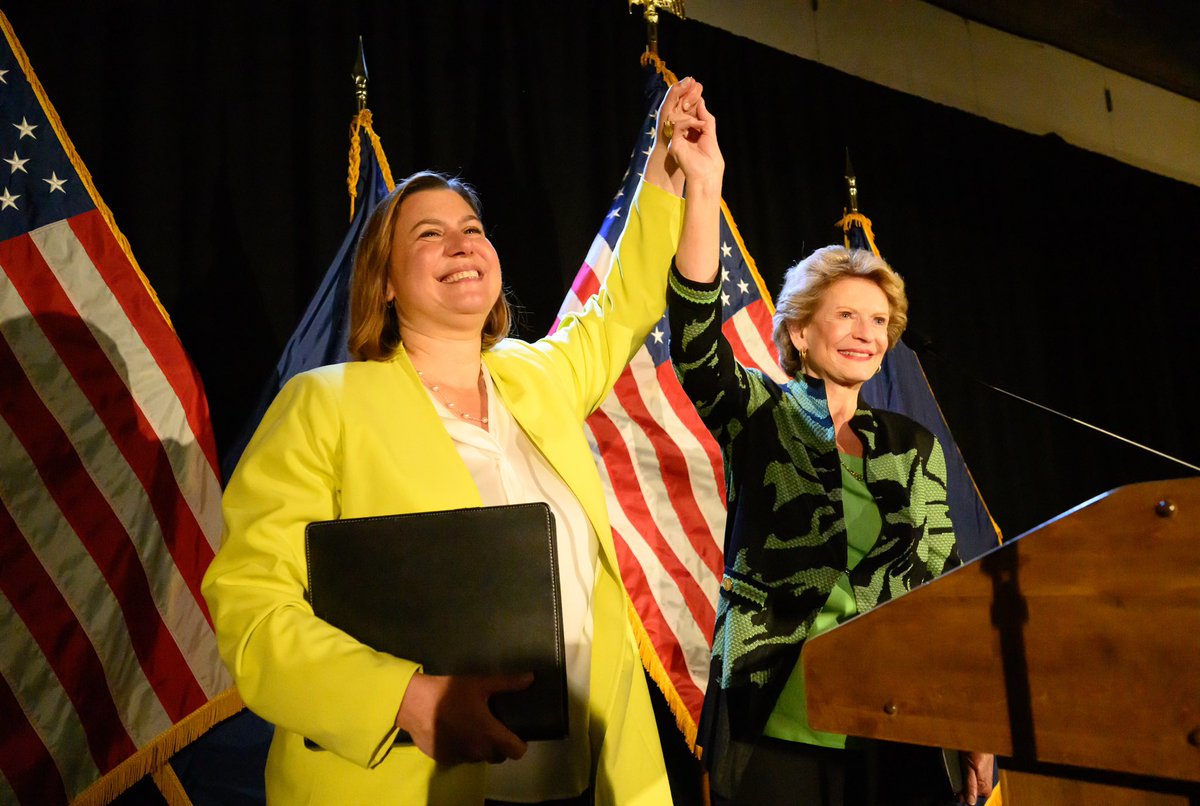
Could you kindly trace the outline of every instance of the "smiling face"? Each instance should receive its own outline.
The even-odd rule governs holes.
[[[808,351],[803,363],[808,374],[847,387],[856,388],[871,378],[879,368],[888,345],[889,302],[883,290],[872,280],[861,277],[844,277],[828,287],[811,321],[804,325],[790,324],[787,329],[792,342],[802,354]]]
[[[421,190],[404,199],[395,222],[385,295],[387,300],[395,300],[401,329],[437,335],[459,332],[480,333],[489,312],[496,303],[501,290],[501,275],[498,257],[471,205],[455,191],[448,189]]]

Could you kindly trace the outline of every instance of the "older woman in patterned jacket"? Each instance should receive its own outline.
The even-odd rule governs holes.
[[[830,246],[818,250],[788,271],[774,320],[774,337],[790,380],[785,386],[738,363],[722,335],[717,220],[703,241],[687,237],[680,244],[668,289],[673,361],[681,383],[724,452],[728,494],[724,574],[716,618],[711,674],[700,729],[713,802],[755,804],[972,803],[992,790],[992,758],[979,754],[963,754],[963,786],[954,792],[939,750],[861,740],[817,731],[808,724],[800,650],[806,639],[918,586],[960,563],[947,505],[946,466],[941,445],[927,429],[902,415],[868,407],[858,393],[904,330],[908,313],[903,281],[884,260],[869,251]]]

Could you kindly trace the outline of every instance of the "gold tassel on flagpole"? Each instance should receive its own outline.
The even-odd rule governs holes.
[[[844,245],[850,249],[849,233],[852,228],[856,224],[862,228],[872,252],[878,256],[879,252],[875,244],[871,221],[866,216],[856,212],[844,213],[843,217],[833,225],[842,229],[844,234]]]
[[[350,199],[350,220],[354,217],[361,160],[360,132],[365,131],[370,139],[375,157],[389,193],[394,187],[395,183],[386,157],[382,148],[381,140],[372,127],[372,112],[368,109],[362,108],[352,121],[350,129],[350,141],[349,164],[347,180]]]
[[[661,74],[668,87],[674,85],[678,80],[674,73],[667,68],[664,61],[656,54],[647,49],[640,57],[640,62],[643,67],[653,66],[659,74]]]

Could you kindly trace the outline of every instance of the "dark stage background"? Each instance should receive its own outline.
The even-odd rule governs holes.
[[[355,110],[350,75],[359,34],[366,45],[375,125],[397,178],[424,167],[461,173],[478,185],[508,283],[525,311],[519,332],[533,339],[547,330],[621,179],[642,115],[644,25],[623,0],[576,2],[395,2],[187,3],[34,1],[3,4],[53,104],[203,376],[220,448],[233,442],[346,230],[348,125]],[[1189,475],[1188,470],[989,390],[983,380],[1200,465],[1200,434],[1184,407],[1197,396],[1199,287],[1192,237],[1200,224],[1200,190],[1070,146],[1053,136],[1037,137],[863,81],[700,24],[665,17],[660,49],[671,70],[703,80],[727,161],[725,198],[770,290],[777,291],[785,268],[818,246],[841,239],[833,224],[842,214],[844,152],[849,147],[881,251],[909,281],[913,340],[977,484],[1004,534],[1014,536],[1093,496],[1124,483]]]
[[[354,111],[350,71],[361,34],[370,68],[370,107],[395,176],[428,167],[462,173],[478,185],[508,282],[525,311],[519,332],[531,338],[545,333],[615,192],[643,110],[644,25],[623,0],[578,3],[510,2],[79,3],[43,0],[4,6],[62,120],[203,376],[220,447],[231,443],[346,230],[348,125]],[[1037,137],[848,76],[701,24],[663,16],[660,51],[672,71],[703,80],[727,161],[725,198],[770,289],[777,290],[785,268],[814,248],[841,238],[833,227],[844,205],[844,151],[849,147],[880,249],[910,283],[911,324],[936,393],[993,517],[1012,537],[1095,495],[1127,482],[1188,475],[1188,470],[979,386],[980,379],[1200,465],[1200,435],[1184,408],[1198,394],[1198,267],[1189,236],[1200,226],[1200,189],[1069,146],[1055,136]]]

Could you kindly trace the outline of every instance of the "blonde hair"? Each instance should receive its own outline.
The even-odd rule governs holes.
[[[393,357],[402,343],[396,307],[386,299],[390,259],[396,224],[403,201],[414,194],[429,190],[452,190],[467,202],[476,216],[482,220],[481,202],[474,188],[459,178],[432,171],[422,171],[413,174],[400,182],[372,211],[356,247],[350,293],[350,326],[348,340],[349,353],[357,359],[383,361]],[[486,319],[482,331],[482,350],[486,351],[509,335],[513,318],[506,293],[502,290]]]
[[[846,277],[861,277],[871,280],[884,292],[889,304],[888,339],[890,349],[896,345],[906,326],[908,305],[903,278],[884,260],[867,249],[848,249],[842,246],[832,245],[817,250],[788,270],[776,303],[773,338],[780,354],[780,365],[792,377],[803,370],[803,363],[789,333],[790,325],[804,327],[812,321],[827,290],[836,282]]]

